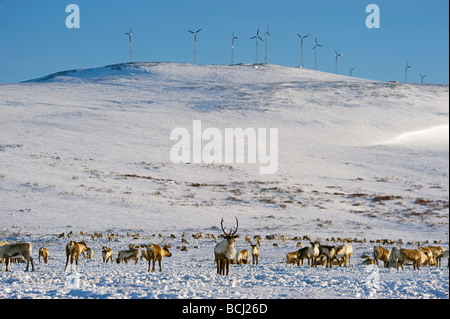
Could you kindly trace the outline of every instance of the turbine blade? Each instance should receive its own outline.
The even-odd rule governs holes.
[[[196,33],[197,33],[201,31],[203,29],[200,29],[195,32]]]
[[[191,33],[194,34],[194,32],[190,30],[187,31]]]
[[[302,38],[305,38],[309,36],[310,35],[306,35]]]

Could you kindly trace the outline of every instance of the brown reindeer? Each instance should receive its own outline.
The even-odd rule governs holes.
[[[399,251],[398,255],[397,266],[397,271],[401,266],[402,270],[405,270],[403,266],[405,262],[412,262],[413,264],[413,269],[415,270],[419,270],[419,267],[425,263],[428,259],[429,258],[427,254],[423,252],[419,249],[409,249],[401,248]]]
[[[387,249],[381,246],[375,246],[373,250],[373,254],[374,260],[378,267],[380,267],[379,264],[378,260],[380,260],[384,262],[384,267],[388,268],[389,261],[390,251]]]
[[[245,260],[245,264],[248,264],[250,260],[249,259],[249,251],[248,249],[244,249],[244,250],[239,251],[236,257],[236,263],[239,264],[243,264]]]
[[[84,253],[87,249],[86,243],[84,241],[80,242],[70,241],[66,246],[66,263],[64,271],[66,271],[68,265],[69,259],[70,258],[71,267],[71,271],[73,270],[72,266],[73,264],[74,259],[75,260],[76,266],[76,270],[78,270],[78,259],[80,254],[84,254]]]
[[[40,262],[41,255],[43,258],[44,264],[46,264],[48,263],[49,253],[47,248],[42,247],[39,249],[38,256],[39,264]]]
[[[290,252],[286,253],[286,260],[287,264],[296,264],[297,262],[297,255],[298,251],[293,251],[295,252]]]
[[[150,271],[150,266],[153,261],[152,271],[154,272],[155,270],[155,262],[158,261],[159,266],[159,270],[161,273],[162,269],[161,265],[163,257],[168,256],[166,257],[171,257],[172,255],[168,249],[172,247],[171,246],[167,244],[162,247],[156,244],[151,244],[147,246],[148,267],[148,271]]]
[[[306,258],[308,261],[308,265],[310,265],[310,260],[312,257],[310,251],[310,247],[307,246],[307,247],[300,248],[297,252],[297,266],[304,265],[304,259]]]
[[[235,256],[236,252],[234,245],[236,237],[235,235],[238,229],[238,220],[235,216],[236,222],[236,228],[228,233],[225,230],[223,226],[223,217],[221,220],[221,228],[223,232],[224,240],[220,242],[216,245],[214,249],[215,261],[217,264],[217,274],[222,275],[228,275],[229,271],[229,266],[232,258]]]

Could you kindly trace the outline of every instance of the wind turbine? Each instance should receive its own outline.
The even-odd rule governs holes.
[[[301,46],[300,63],[300,67],[302,68],[304,67],[304,63],[303,46],[303,40],[309,36],[310,35],[301,36],[301,35],[297,33],[298,37],[299,36],[301,40]]]
[[[350,67],[349,72],[349,76],[352,77],[352,73],[354,69],[353,67]]]
[[[129,32],[125,32],[126,36],[127,34],[129,38],[129,62],[132,62],[132,35],[131,30],[132,32],[132,27],[131,27]]]
[[[270,33],[268,31],[269,25],[268,25],[266,30],[265,33],[265,48],[264,63],[267,64],[268,64],[268,55],[267,48],[268,50],[267,46],[268,46],[267,36],[270,36]]]
[[[426,77],[426,74],[422,74],[420,73],[421,80],[421,84],[425,83],[424,82],[423,79],[424,81],[424,77]]]
[[[315,43],[313,47],[315,58],[315,70],[317,70],[317,47],[323,47],[317,42],[317,38],[315,38]]]
[[[408,83],[408,79],[407,72],[408,74],[408,69],[412,67],[410,66],[409,65],[407,60],[405,68],[405,83]]]
[[[255,56],[255,65],[259,64],[258,63],[258,39],[262,41],[264,40],[259,36],[259,27],[256,34],[256,35],[250,38],[251,39],[256,39],[256,43]]]
[[[338,53],[336,49],[335,52],[335,73],[338,74],[338,57],[343,56],[343,54],[342,53]]]
[[[234,40],[239,38],[235,36],[234,32],[232,32],[232,36],[231,49],[231,65],[234,65]]]
[[[197,33],[201,31],[203,29],[200,29],[196,31],[195,32],[190,30],[187,31],[191,33],[194,35],[194,46],[193,63],[194,65],[197,64]]]

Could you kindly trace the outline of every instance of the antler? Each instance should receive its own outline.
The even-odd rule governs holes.
[[[226,236],[231,236],[235,235],[238,229],[238,221],[237,217],[235,217],[236,221],[236,228],[233,230],[235,231],[231,230],[230,231],[228,234],[225,230],[223,226],[223,222],[224,220],[222,217],[221,222],[221,228],[223,232]]]
[[[233,233],[231,234],[234,235],[237,233],[238,227],[238,221],[237,217],[235,217],[236,221],[236,227]]]
[[[222,217],[221,222],[221,228],[223,232],[226,236],[229,236],[229,234],[227,234],[223,226],[223,222],[224,220]]]

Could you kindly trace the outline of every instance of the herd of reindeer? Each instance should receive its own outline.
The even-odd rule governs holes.
[[[384,267],[404,268],[404,263],[412,263],[414,270],[418,270],[421,266],[427,265],[441,267],[442,258],[449,258],[449,251],[439,245],[423,247],[419,242],[417,249],[400,248],[395,246],[390,250],[379,245],[374,246],[372,257],[366,254],[361,256],[364,260],[363,265],[376,265],[380,268],[379,261],[384,261]],[[324,266],[331,269],[334,265],[350,267],[353,250],[351,242],[357,242],[357,240],[330,239],[326,241],[342,243],[339,245],[322,245],[319,239],[313,242],[306,235],[302,238],[310,241],[310,246],[301,247],[301,242],[297,243],[298,250],[286,254],[286,262],[303,266],[306,258],[310,267]],[[238,237],[237,233],[239,221],[236,217],[236,225],[228,232],[224,229],[222,217],[221,224],[221,229],[223,233],[218,237],[223,239],[214,246],[214,257],[218,275],[229,275],[230,264],[237,264],[250,263],[250,253],[252,257],[252,264],[259,264],[259,248],[261,244],[261,236],[257,235],[253,237],[256,243],[252,242],[251,238],[247,235],[245,239],[251,246],[251,250],[245,249],[236,252],[235,242]],[[130,244],[129,249],[118,251],[116,263],[126,262],[133,260],[137,263],[139,258],[148,260],[148,271],[155,271],[155,264],[158,260],[159,272],[163,271],[161,265],[163,257],[172,257],[170,250],[171,244],[151,244],[138,246]],[[11,262],[28,262],[25,271],[29,270],[30,262],[34,272],[34,265],[32,255],[32,244],[26,242],[16,243],[0,242],[0,255],[1,271],[6,263],[6,271],[11,271]],[[74,261],[78,270],[78,259],[81,254],[87,258],[93,258],[93,250],[87,246],[85,241],[78,242],[70,240],[66,246],[66,262],[64,271],[66,271],[69,263],[72,272]],[[103,262],[113,262],[113,249],[106,247],[102,247],[102,256]],[[43,259],[44,263],[48,263],[49,253],[47,248],[41,247],[38,253],[38,260]],[[198,240],[202,233],[191,235]],[[266,236],[266,239],[274,239],[274,236]],[[92,239],[99,234],[93,234]],[[63,233],[58,237],[64,237]],[[214,236],[214,242],[218,241]]]

